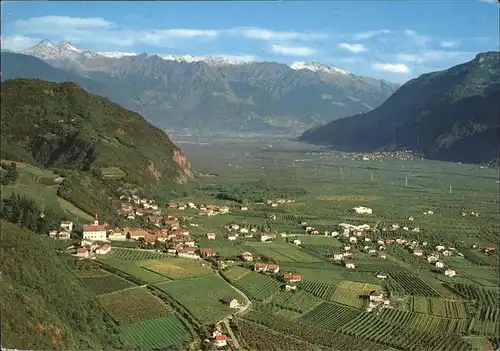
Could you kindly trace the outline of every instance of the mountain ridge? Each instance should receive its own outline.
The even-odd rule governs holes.
[[[365,112],[379,105],[395,91],[399,86],[386,81],[358,76],[335,67],[314,62],[301,62],[290,65],[274,62],[236,61],[222,58],[166,55],[162,57],[145,53],[137,55],[105,55],[77,48],[71,43],[54,44],[47,41],[25,50],[24,53],[40,58],[53,66],[87,78],[113,90],[119,89],[125,96],[110,96],[113,101],[139,112],[155,125],[169,129],[188,129],[200,132],[273,132],[277,134],[296,134],[310,127],[352,114]]]
[[[487,162],[498,157],[499,110],[497,101],[500,101],[500,52],[487,52],[478,54],[473,60],[442,71],[427,73],[406,83],[380,106],[369,112],[336,120],[324,126],[306,131],[298,140],[345,150],[371,152],[386,148],[405,147],[421,153],[430,158],[475,163]]]

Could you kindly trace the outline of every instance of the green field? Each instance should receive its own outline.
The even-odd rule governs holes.
[[[235,311],[222,303],[220,300],[226,297],[236,298],[239,302],[244,303],[242,298],[228,283],[218,276],[212,275],[206,275],[201,277],[156,284],[157,287],[169,295],[185,307],[194,317],[200,324],[212,324],[220,320]]]
[[[357,308],[363,308],[366,300],[361,297],[368,295],[372,291],[376,290],[380,290],[381,287],[378,285],[348,281],[341,281],[337,287],[331,299],[335,302]]]
[[[123,248],[116,248],[114,246],[107,256],[112,257],[116,259],[126,261],[145,260],[163,258],[168,256],[164,253],[152,252],[154,251],[135,250]]]
[[[118,324],[123,325],[142,321],[152,319],[159,317],[171,315],[173,313],[168,306],[160,299],[152,294],[145,288],[137,288],[124,291],[120,291],[104,295],[99,296],[99,302]]]
[[[171,257],[167,258],[139,261],[138,263],[141,267],[172,279],[190,278],[210,274],[212,273],[212,269],[208,263],[196,260],[183,258]]]
[[[127,274],[137,278],[145,282],[150,284],[160,282],[169,281],[169,278],[160,274],[150,271],[140,266],[140,261],[123,261],[116,259],[112,257],[108,257],[104,256],[104,257],[99,258],[99,261],[109,266],[113,269],[116,269]],[[113,250],[110,251],[113,252]]]
[[[281,291],[282,287],[282,283],[271,277],[263,274],[251,271],[243,276],[236,280],[231,280],[232,285],[233,284],[246,294],[252,299],[261,301],[269,299],[274,295]],[[230,280],[231,273],[227,276]]]
[[[144,350],[180,348],[193,340],[188,330],[180,320],[174,316],[168,316],[130,324],[120,327],[120,335],[125,345],[134,349]]]
[[[117,276],[112,274],[108,274],[101,276],[93,276],[80,278],[87,287],[88,287],[97,295],[107,294],[124,289],[136,286],[128,281]]]

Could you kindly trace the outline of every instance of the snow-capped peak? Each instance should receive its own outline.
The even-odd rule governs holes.
[[[29,48],[22,51],[22,53],[29,55],[35,56],[42,59],[60,59],[75,58],[88,50],[83,50],[77,47],[73,44],[69,42],[62,42],[55,44],[47,40],[44,40],[34,46]]]
[[[289,66],[294,70],[307,70],[315,72],[323,72],[333,74],[341,74],[346,75],[351,73],[347,71],[331,66],[323,64],[313,61],[309,62],[305,62],[301,61],[302,62],[295,62]]]
[[[165,60],[180,62],[204,62],[212,66],[219,66],[230,65],[243,64],[251,62],[254,60],[253,57],[247,56],[206,56],[184,55],[161,55],[160,57]]]

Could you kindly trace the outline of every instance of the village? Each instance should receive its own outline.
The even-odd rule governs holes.
[[[211,261],[216,269],[224,270],[236,263],[231,260],[218,259],[218,253],[214,249],[200,246],[197,239],[190,234],[189,226],[197,227],[195,223],[188,223],[175,216],[166,214],[154,200],[132,196],[123,195],[119,198],[122,202],[117,213],[129,221],[142,216],[157,229],[137,227],[112,228],[106,223],[101,224],[97,213],[92,224],[83,225],[82,237],[74,255],[83,259],[106,255],[112,250],[112,243],[130,241],[143,243],[151,247],[156,244],[160,244],[159,248],[152,248],[148,250],[164,252],[168,255],[196,260],[207,259]],[[449,277],[457,276],[457,271],[443,262],[442,258],[455,255],[464,257],[456,248],[439,245],[432,247],[425,241],[411,239],[411,232],[419,233],[421,228],[395,223],[387,227],[341,223],[334,225],[332,230],[320,231],[307,221],[300,221],[299,226],[304,230],[305,235],[330,237],[341,242],[341,250],[331,252],[331,263],[343,266],[346,270],[355,270],[357,266],[356,257],[360,254],[365,254],[375,259],[386,260],[386,249],[392,245],[399,245],[416,257],[427,262],[431,268]],[[276,239],[278,232],[262,230],[257,226],[251,226],[231,222],[224,226],[226,233],[206,232],[206,240],[215,240],[220,236],[226,241],[248,240],[260,242],[270,242]],[[242,262],[254,264],[252,268],[255,272],[271,275],[276,279],[284,283],[284,290],[293,292],[298,289],[297,283],[302,280],[302,275],[291,272],[281,272],[278,264],[262,262],[256,262],[260,257],[255,258],[251,252],[241,252],[238,257]],[[173,209],[180,211],[197,211],[198,216],[212,216],[228,214],[232,209],[228,206],[188,203],[167,203],[166,210]],[[381,308],[391,308],[390,300],[385,291],[372,291],[367,297],[367,312],[375,311]],[[59,229],[52,230],[48,233],[50,237],[66,240],[70,239],[74,224],[69,221],[62,221]],[[347,210],[360,216],[369,216],[374,213],[371,208],[359,206]],[[282,232],[280,236],[296,246],[301,246],[299,235]],[[267,200],[266,205],[274,208],[280,205],[294,202],[294,199]],[[390,238],[388,232],[401,230],[409,235]],[[376,273],[376,279],[387,280],[388,274],[381,271]],[[249,205],[241,205],[235,209],[240,212],[247,212]],[[482,249],[485,254],[495,250],[493,246]],[[217,335],[216,342],[223,343],[222,335]],[[432,211],[425,211],[424,216],[434,215]],[[407,223],[411,223],[414,217],[409,217]],[[479,216],[473,211],[470,216]],[[230,306],[237,304],[235,299]],[[473,249],[480,249],[474,244]]]

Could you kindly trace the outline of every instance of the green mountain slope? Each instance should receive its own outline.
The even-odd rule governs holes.
[[[61,188],[61,196],[76,204],[89,203],[84,209],[91,213],[109,206],[109,198],[113,196],[113,192],[122,187],[136,187],[157,189],[177,183],[185,182],[192,177],[190,164],[179,149],[171,141],[164,132],[148,123],[138,114],[124,109],[104,98],[90,94],[74,83],[52,83],[40,80],[14,79],[2,83],[1,98],[1,133],[2,141],[1,158],[38,164],[44,167],[63,169],[62,175],[66,178]],[[98,207],[93,209],[92,203]]]
[[[487,162],[498,158],[499,127],[500,75],[500,52],[489,52],[477,55],[475,59],[467,63],[455,66],[447,70],[423,75],[406,83],[383,104],[372,111],[334,121],[324,126],[307,131],[299,139],[311,143],[329,145],[338,149],[367,152],[388,148],[407,148],[423,153],[427,158],[466,162]]]
[[[106,314],[95,298],[72,273],[66,263],[57,256],[55,248],[48,239],[8,222],[0,220],[1,257],[0,264],[0,291],[2,347],[30,350],[93,350],[112,349],[120,346],[112,320]]]

